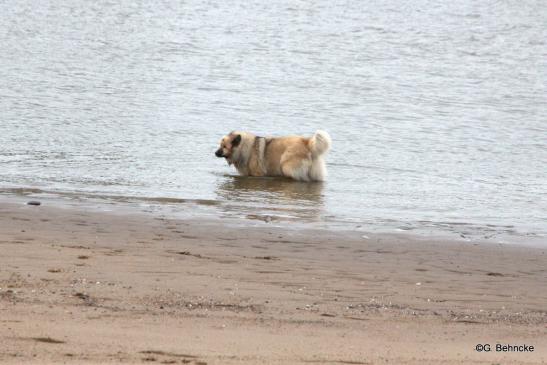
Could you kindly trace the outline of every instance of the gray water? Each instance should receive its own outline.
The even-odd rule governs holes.
[[[125,201],[173,213],[255,219],[282,224],[293,223],[348,227],[369,231],[400,230],[488,239],[535,237],[541,239],[547,236],[547,7],[544,1],[483,1],[459,0],[447,2],[270,1],[71,1],[22,1],[0,3],[0,193],[53,194],[69,198]],[[238,178],[230,167],[212,155],[221,136],[233,129],[248,130],[262,135],[309,134],[320,128],[330,132],[334,146],[327,159],[329,178],[325,184],[306,184],[274,179]]]

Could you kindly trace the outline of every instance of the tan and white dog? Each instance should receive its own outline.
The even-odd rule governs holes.
[[[220,139],[220,146],[215,155],[220,158],[225,157],[229,165],[233,164],[241,175],[248,176],[283,176],[302,181],[323,181],[327,175],[324,156],[331,146],[331,139],[328,133],[324,131],[318,131],[310,138],[298,136],[274,137],[260,137],[248,132],[234,131]]]

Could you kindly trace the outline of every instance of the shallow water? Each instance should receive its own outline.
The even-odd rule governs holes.
[[[466,238],[546,237],[547,233],[547,44],[547,13],[542,1],[454,1],[442,4],[422,0],[404,4],[330,1],[209,3],[204,1],[120,2],[18,2],[0,4],[0,80],[0,190],[8,194],[26,192],[12,189],[35,187],[34,196],[54,192],[64,197],[129,201],[180,214],[206,214],[284,222],[351,227],[367,230],[400,230],[434,234],[447,233]],[[310,134],[320,128],[331,132],[334,148],[328,156],[329,180],[323,184],[306,184],[274,179],[239,178],[223,161],[212,156],[219,138],[231,129],[246,129],[262,135]],[[189,212],[188,203],[201,207]]]

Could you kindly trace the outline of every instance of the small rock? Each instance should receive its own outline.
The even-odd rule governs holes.
[[[39,201],[31,201],[27,202],[27,206],[28,205],[38,206],[41,205],[41,202]]]

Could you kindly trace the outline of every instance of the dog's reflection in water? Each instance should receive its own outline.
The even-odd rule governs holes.
[[[323,182],[301,182],[284,178],[247,177],[243,176],[225,176],[223,180],[218,186],[216,192],[219,198],[229,204],[224,205],[227,212],[244,213],[247,218],[265,220],[275,220],[281,217],[295,217],[315,220],[321,214],[323,207]]]

